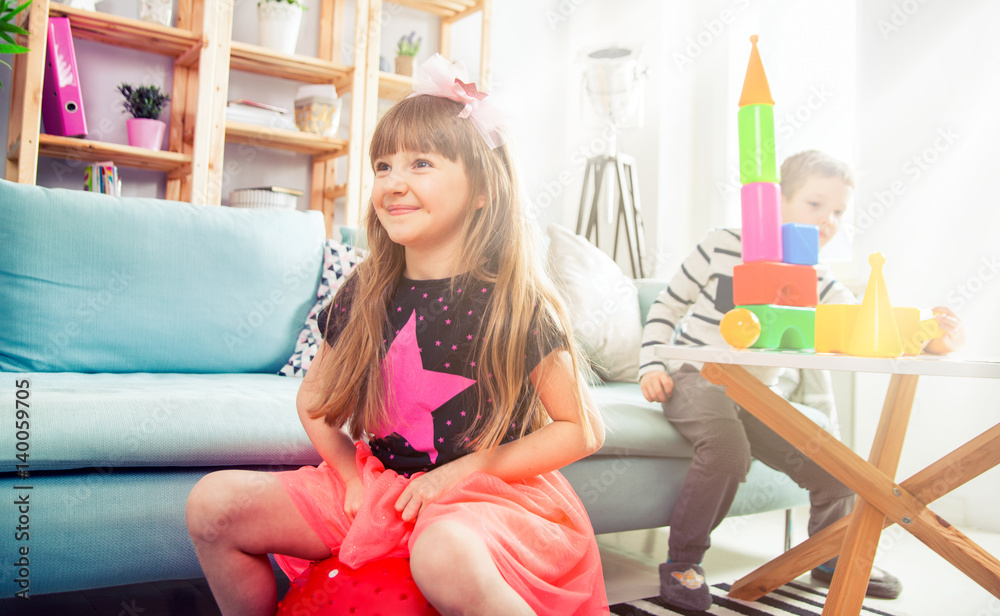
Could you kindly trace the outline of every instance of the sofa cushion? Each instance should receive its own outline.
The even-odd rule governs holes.
[[[0,380],[0,399],[14,400],[18,381],[28,380],[30,472],[88,468],[271,465],[293,465],[318,464],[321,460],[305,433],[295,409],[295,397],[301,381],[272,374],[231,374],[201,375],[140,373],[130,374],[23,373]],[[0,449],[16,452],[14,430],[1,430]],[[14,471],[17,460],[12,455],[0,458],[0,472]]]
[[[563,227],[554,224],[549,226],[548,272],[562,294],[569,310],[575,334],[595,371],[605,381],[636,382],[638,374],[638,360],[642,331],[642,324],[636,287],[611,258],[584,238]]]
[[[649,310],[659,294],[668,286],[669,281],[665,279],[643,278],[645,279],[636,279],[634,282],[638,291],[638,297],[643,325],[648,315]]]
[[[83,191],[51,189],[0,181],[0,287],[5,295],[0,310],[0,370],[22,372],[275,372],[289,359],[306,315],[314,303],[322,263],[324,230],[321,212],[234,209],[152,199],[118,198]]]
[[[606,438],[602,447],[594,456],[631,456],[673,458],[690,458],[694,455],[690,442],[675,429],[665,417],[660,403],[653,403],[646,400],[637,384],[623,383],[607,383],[590,389],[606,425]],[[829,418],[818,410],[796,403],[791,404],[824,429],[829,429]]]
[[[638,385],[629,383],[608,383],[590,388],[595,401],[602,414],[606,429],[605,443],[596,455],[692,458],[693,454],[691,444],[666,420],[660,404],[647,401],[643,396]]]

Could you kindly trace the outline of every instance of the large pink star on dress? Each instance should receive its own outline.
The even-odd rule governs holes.
[[[434,442],[433,412],[456,395],[471,386],[477,381],[462,376],[428,370],[423,367],[416,337],[416,313],[414,310],[407,322],[394,339],[382,364],[390,391],[387,426],[374,433],[377,438],[384,438],[393,433],[399,434],[415,449],[429,454],[431,463],[435,462],[438,455]]]

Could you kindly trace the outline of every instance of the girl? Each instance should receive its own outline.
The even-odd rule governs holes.
[[[608,614],[598,549],[585,510],[571,487],[555,470],[599,449],[605,431],[579,371],[581,365],[563,304],[539,270],[523,217],[513,165],[481,92],[455,78],[451,65],[437,56],[437,71],[417,92],[392,108],[377,126],[369,153],[376,176],[365,228],[370,251],[318,319],[325,339],[297,395],[297,408],[307,434],[325,461],[319,466],[272,474],[232,470],[209,474],[193,488],[186,511],[189,529],[211,589],[224,614],[274,614],[276,593],[268,552],[293,579],[312,561],[335,555],[350,567],[388,556],[408,556],[415,581],[426,597],[442,614]]]

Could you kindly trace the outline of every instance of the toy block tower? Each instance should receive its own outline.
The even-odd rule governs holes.
[[[782,204],[776,157],[774,125],[774,104],[757,46],[758,36],[750,37],[752,48],[739,104],[738,120],[742,229],[742,263],[733,269],[733,299],[736,307],[725,316],[720,326],[724,339],[735,348],[812,348],[817,298],[817,274],[813,266],[818,262],[818,228],[812,225],[782,224]]]

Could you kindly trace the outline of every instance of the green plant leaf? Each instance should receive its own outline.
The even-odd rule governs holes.
[[[0,44],[0,53],[7,54],[15,54],[24,53],[30,50],[19,45],[15,44]]]
[[[29,35],[28,31],[12,22],[15,16],[22,12],[31,4],[32,0],[19,5],[12,9],[10,4],[10,0],[0,0],[0,39],[7,41],[7,44],[0,43],[0,54],[18,54],[28,52],[29,49],[18,44],[11,34]],[[4,60],[0,59],[0,63],[9,69],[12,69],[11,65]],[[0,80],[0,89],[3,89],[3,82]]]
[[[14,17],[27,8],[31,4],[31,0],[23,4],[22,4],[12,11],[8,8],[6,0],[4,0],[3,5],[0,5],[0,21],[7,22],[11,21]]]
[[[14,24],[11,24],[0,21],[0,32],[11,32],[27,36],[29,32],[21,27]]]

